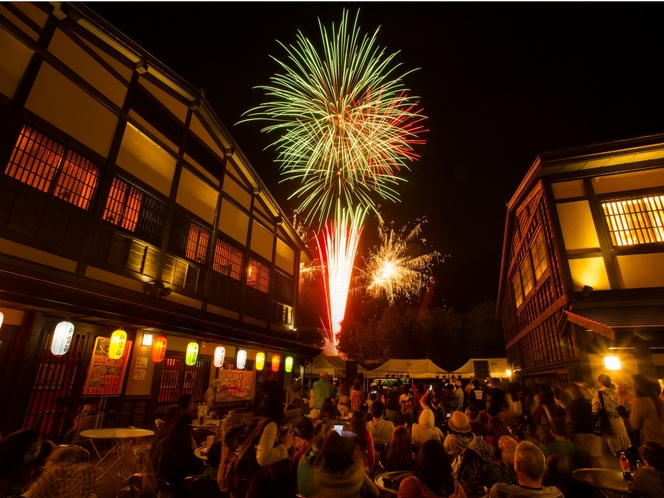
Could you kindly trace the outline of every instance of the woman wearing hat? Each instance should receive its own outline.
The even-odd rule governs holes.
[[[445,439],[444,444],[445,449],[448,455],[451,460],[462,453],[466,448],[470,447],[476,439],[474,434],[472,433],[470,425],[464,413],[457,411],[453,411],[448,422],[448,426],[450,431]]]

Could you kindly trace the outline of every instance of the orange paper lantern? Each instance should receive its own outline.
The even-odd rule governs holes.
[[[153,340],[152,357],[153,363],[159,363],[164,360],[166,354],[167,346],[167,338],[162,333]]]
[[[278,372],[280,367],[280,362],[281,360],[279,355],[275,354],[272,358],[272,371],[274,372]]]

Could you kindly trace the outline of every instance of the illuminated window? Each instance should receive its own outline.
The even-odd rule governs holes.
[[[283,323],[289,325],[293,325],[293,307],[279,303],[275,303],[275,308],[274,306],[275,314],[275,320]]]
[[[77,207],[87,210],[98,183],[99,169],[97,165],[27,125],[24,124],[4,173],[8,176],[46,193],[53,195]]]
[[[535,278],[532,263],[530,257],[526,256],[524,260],[520,269],[521,281],[522,281],[523,289],[524,296],[527,296],[534,287],[535,283]]]
[[[649,195],[645,196],[608,200],[601,203],[612,241],[614,246],[627,246],[659,243],[664,242],[664,195]]]
[[[143,192],[116,176],[113,181],[103,216],[104,220],[133,232],[136,227],[143,197]]]
[[[213,270],[236,280],[240,280],[241,276],[242,262],[243,256],[242,251],[220,239],[217,238],[213,266]]]
[[[252,258],[249,258],[249,263],[247,271],[247,285],[260,291],[268,294],[270,274],[269,266]]]
[[[531,246],[530,251],[532,258],[534,268],[535,280],[537,282],[548,268],[548,260],[545,240],[543,232],[540,230],[533,245]]]
[[[523,288],[521,282],[520,275],[517,273],[512,283],[514,292],[516,306],[517,308],[522,304],[524,299]]]
[[[192,221],[190,225],[187,240],[187,245],[185,257],[201,264],[205,264],[210,235],[209,231],[200,225]]]

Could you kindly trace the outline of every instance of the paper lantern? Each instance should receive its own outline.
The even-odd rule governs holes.
[[[162,333],[153,340],[152,359],[154,363],[160,363],[165,358],[167,347],[167,338]]]
[[[293,358],[290,356],[288,356],[285,361],[285,371],[289,373],[292,372],[293,368]]]
[[[256,370],[259,371],[263,370],[265,362],[265,355],[263,352],[259,352],[256,354],[255,367],[256,365]]]
[[[0,326],[1,328],[4,319],[4,315],[1,311],[0,313]]]
[[[197,360],[199,350],[199,346],[197,342],[193,341],[187,345],[186,352],[185,363],[190,366],[195,365]]]
[[[225,347],[221,346],[217,346],[215,350],[214,357],[214,366],[218,368],[222,368],[225,357]]]
[[[279,355],[276,354],[272,356],[272,371],[274,372],[278,372],[280,367],[280,362],[281,360]]]
[[[244,369],[246,365],[247,353],[245,350],[240,349],[237,353],[236,363],[236,367],[239,369]]]
[[[67,320],[58,323],[54,332],[51,345],[51,351],[53,355],[58,356],[64,355],[68,352],[74,333],[74,327],[73,323],[69,322],[67,317]]]
[[[121,328],[115,330],[111,336],[109,348],[109,359],[118,359],[123,356],[125,344],[126,344],[127,336],[126,332]]]

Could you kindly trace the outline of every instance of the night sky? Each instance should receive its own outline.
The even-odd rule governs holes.
[[[287,214],[296,206],[286,200],[293,186],[280,184],[274,149],[263,150],[275,137],[263,135],[258,123],[235,125],[247,110],[260,104],[264,96],[255,86],[267,83],[278,68],[269,55],[285,60],[284,51],[275,40],[294,44],[297,29],[318,42],[318,17],[327,26],[340,20],[344,6],[354,14],[359,7],[362,31],[372,33],[380,26],[378,44],[390,53],[401,51],[397,59],[405,69],[421,68],[404,80],[411,94],[420,96],[430,131],[423,136],[428,143],[416,149],[422,159],[403,175],[409,181],[400,186],[401,204],[382,203],[381,211],[385,220],[394,220],[397,227],[426,215],[425,236],[430,247],[450,256],[437,269],[436,304],[445,304],[463,312],[477,304],[496,300],[506,205],[538,153],[664,132],[664,83],[660,72],[664,66],[664,32],[661,28],[662,5],[658,3],[330,3],[117,3],[90,3],[88,6],[189,82],[202,89],[217,114]],[[361,249],[369,249],[376,223],[370,222]]]

